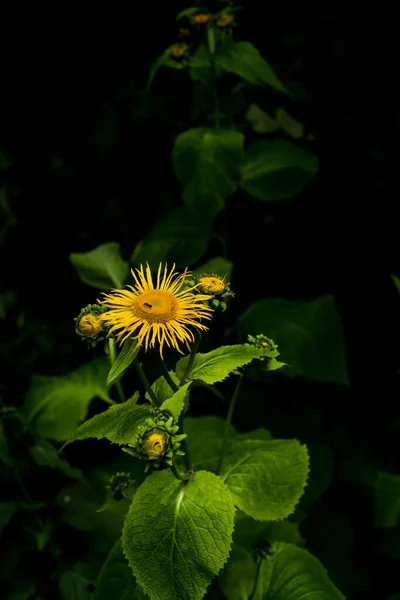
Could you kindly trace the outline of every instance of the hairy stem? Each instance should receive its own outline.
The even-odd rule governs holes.
[[[187,366],[183,377],[181,381],[181,385],[182,385],[187,382],[192,370],[195,357],[197,352],[201,337],[199,332],[197,330],[195,334],[195,339],[192,346],[191,351],[191,352]]]
[[[243,372],[238,381],[233,394],[230,404],[225,424],[225,429],[216,471],[216,474],[219,475],[223,462],[227,448],[229,433],[230,428],[234,411],[243,381]]]
[[[175,394],[179,389],[179,386],[174,382],[169,373],[166,365],[164,361],[160,356],[161,355],[157,354],[157,361],[159,366],[166,381]]]
[[[216,47],[215,46],[215,33],[213,25],[209,25],[207,29],[207,43],[209,55],[211,72],[212,84],[213,108],[213,112],[215,128],[219,128],[220,124],[219,118],[220,114],[220,110],[218,94],[217,87],[217,77],[215,60],[214,56]]]
[[[109,359],[112,367],[117,358],[117,354],[115,344],[115,340],[112,336],[108,340],[109,355]],[[125,402],[126,398],[123,390],[121,382],[119,378],[115,381],[115,385],[118,393],[119,398],[121,402]]]
[[[259,576],[261,566],[262,562],[262,558],[260,556],[259,559],[257,563],[255,578],[253,588],[248,600],[252,600],[254,597],[256,592]]]
[[[152,389],[148,380],[138,359],[133,360],[133,364],[140,379],[144,387],[148,393],[152,401],[153,406],[158,407],[161,405],[155,393]]]

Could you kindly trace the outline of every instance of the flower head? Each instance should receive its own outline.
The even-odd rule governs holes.
[[[182,274],[175,273],[175,264],[169,273],[165,264],[164,272],[160,263],[155,286],[148,263],[145,272],[142,264],[140,269],[132,270],[135,286],[126,286],[130,289],[113,290],[110,294],[105,294],[101,304],[109,309],[101,317],[106,324],[110,326],[109,335],[114,334],[118,341],[122,342],[131,337],[137,339],[139,344],[145,344],[145,351],[158,345],[161,357],[164,345],[177,349],[181,354],[180,343],[185,344],[190,351],[190,343],[194,341],[194,336],[191,327],[201,330],[208,330],[206,326],[198,321],[202,319],[210,319],[213,310],[204,303],[212,296],[193,292],[197,286],[185,287],[185,281],[187,274],[187,270]]]
[[[193,285],[197,292],[198,293],[209,294],[211,299],[207,303],[215,310],[219,310],[223,312],[227,309],[227,304],[230,298],[234,296],[234,294],[230,288],[230,284],[225,277],[222,277],[213,273],[201,273],[199,274],[189,276],[188,281],[189,285]]]
[[[100,315],[105,312],[106,308],[98,305],[89,305],[81,310],[77,318],[75,319],[76,323],[75,329],[77,334],[89,344],[87,345],[94,347],[98,341],[104,338],[106,331],[105,324]]]

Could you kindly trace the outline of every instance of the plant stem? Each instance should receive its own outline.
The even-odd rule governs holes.
[[[109,355],[109,359],[112,367],[117,358],[117,354],[115,344],[115,340],[112,336],[108,340]],[[115,380],[115,385],[121,402],[125,402],[126,399],[125,396],[120,379],[118,377],[116,381]]]
[[[237,400],[239,395],[243,380],[243,372],[238,381],[231,400],[225,425],[225,429],[216,471],[216,474],[219,475],[227,448],[227,445],[229,436],[229,432],[234,411]]]
[[[253,599],[256,592],[256,590],[258,582],[260,570],[262,562],[262,558],[260,556],[257,564],[255,577],[253,589],[248,599],[248,600],[252,600]]]
[[[192,470],[193,467],[190,458],[189,452],[186,441],[186,438],[181,441],[181,443],[182,451],[185,453],[183,458],[186,470],[188,471]],[[180,434],[184,434],[183,421],[184,416],[182,411],[179,417],[179,430]]]
[[[215,53],[215,34],[213,25],[209,25],[207,29],[207,38],[208,48],[210,63],[212,84],[213,104],[213,109],[215,125],[215,128],[219,128],[220,124],[219,119],[220,112],[219,101],[217,90],[217,81],[216,66],[214,57]]]
[[[166,381],[175,394],[179,389],[179,386],[174,382],[169,373],[166,365],[164,361],[157,352],[157,361],[164,377]]]
[[[148,380],[138,359],[137,358],[132,362],[140,379],[144,387],[148,393],[152,401],[153,406],[159,407],[160,403],[155,393],[152,389]]]
[[[186,475],[186,473],[182,472],[173,462],[171,469],[173,473],[176,478],[182,481],[184,481],[188,479]]]
[[[15,477],[28,503],[33,504],[33,500],[26,488],[20,475],[18,468],[15,465],[14,470]],[[35,518],[38,525],[41,529],[42,531],[46,530],[43,522],[36,510],[32,510]]]
[[[192,345],[191,352],[185,372],[183,377],[181,381],[181,385],[182,385],[187,382],[188,379],[192,370],[193,365],[194,361],[200,341],[201,337],[200,338],[200,333],[196,330],[195,336],[195,340]]]

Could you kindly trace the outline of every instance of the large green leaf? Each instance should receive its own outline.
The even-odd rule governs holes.
[[[222,346],[206,354],[198,353],[195,358],[192,369],[189,376],[190,380],[200,379],[208,384],[213,384],[224,380],[230,374],[240,367],[250,363],[253,359],[276,356],[279,352],[243,344],[238,345]],[[176,372],[178,377],[183,379],[190,356],[187,356],[180,359],[176,366]]]
[[[184,423],[184,431],[187,435],[187,442],[190,458],[196,470],[205,469],[212,471],[216,469],[218,457],[220,451],[225,430],[225,420],[215,416],[203,416],[199,417],[186,417]],[[240,436],[232,425],[230,428],[230,441],[237,440]]]
[[[199,274],[208,273],[217,275],[221,277],[226,277],[226,281],[230,281],[233,267],[233,263],[226,259],[222,257],[218,257],[209,260],[198,267],[194,271],[195,274]]]
[[[235,505],[248,515],[257,520],[266,520],[273,521],[283,519],[292,513],[302,494],[306,485],[309,467],[307,448],[296,440],[273,440],[269,441],[243,440],[230,447],[225,457],[221,471],[221,477],[231,491]]]
[[[400,524],[400,475],[387,472],[379,471],[373,484],[374,500],[374,509],[375,514],[374,523],[376,527],[394,527]]]
[[[250,334],[256,334],[260,331],[278,341],[282,360],[292,367],[286,371],[288,375],[298,375],[318,381],[326,381],[348,385],[348,377],[346,363],[346,356],[343,332],[340,318],[335,307],[333,295],[326,295],[311,301],[290,301],[280,298],[272,298],[258,301],[250,306],[240,317],[237,324],[239,330],[243,338]]]
[[[195,219],[187,207],[183,206],[175,209],[161,218],[143,240],[138,243],[130,259],[133,264],[138,265],[147,261],[152,268],[156,269],[160,262],[176,263],[177,268],[183,268],[196,262],[204,255],[208,245],[212,221],[208,218]]]
[[[318,160],[315,154],[304,149],[297,145],[282,139],[272,139],[254,142],[250,147],[246,149],[242,175],[241,185],[248,193],[261,200],[268,201],[277,201],[295,196],[305,185],[307,185],[318,171]]]
[[[191,381],[183,386],[169,398],[164,401],[160,407],[160,411],[168,411],[174,418],[176,420],[178,419],[185,405],[186,396],[188,391],[188,387],[191,385]]]
[[[98,397],[104,399],[109,402],[108,391],[106,380],[109,367],[108,362],[105,358],[98,358],[63,376],[34,376],[25,397],[23,408],[23,413],[30,422],[36,434],[41,437],[48,438],[58,441],[64,441],[70,438],[75,432],[77,427],[86,417],[89,405],[93,398]]]
[[[140,393],[136,392],[133,397],[124,403],[112,406],[105,411],[93,417],[81,425],[72,437],[68,440],[68,444],[74,441],[91,438],[102,439],[106,438],[113,443],[121,445],[131,443],[134,435],[139,424],[147,418],[150,413],[150,409],[149,405],[137,405],[137,401]]]
[[[129,271],[128,263],[123,260],[120,255],[120,244],[113,242],[109,243],[103,244],[88,252],[82,253],[74,253],[70,254],[70,259],[77,271],[82,282],[98,289],[108,291],[111,287],[122,288]]]
[[[59,457],[55,448],[51,443],[46,440],[37,440],[34,445],[29,449],[32,457],[38,465],[45,466],[62,471],[67,476],[76,479],[82,478],[82,472],[78,469],[74,468],[65,460]]]
[[[256,85],[268,85],[280,92],[288,93],[287,89],[278,78],[269,64],[252,44],[244,41],[240,42],[233,42],[228,38],[224,43],[220,44],[215,55],[215,59],[216,65],[226,71],[237,75],[249,83]]]
[[[100,572],[97,580],[95,586],[94,600],[143,600],[147,597],[133,578],[132,571],[122,551],[121,540],[118,540],[110,552]]]
[[[134,575],[145,591],[154,600],[201,600],[212,579],[219,571],[227,560],[231,543],[235,510],[229,490],[218,477],[206,471],[199,471],[187,482],[178,481],[168,469],[149,476],[136,493],[125,522],[122,539],[124,551],[128,559]]]
[[[293,545],[282,542],[276,542],[272,548],[272,554],[262,561],[256,593],[253,599],[268,600],[345,600],[343,596],[330,580],[326,570],[316,558],[306,550]]]
[[[135,359],[139,351],[141,346],[138,344],[136,339],[130,338],[124,342],[121,352],[118,355],[114,363],[110,369],[107,379],[107,385],[111,385],[117,378],[121,376],[124,372],[131,364]]]
[[[230,600],[246,600],[254,589],[253,600],[344,600],[344,597],[334,585],[320,562],[309,552],[292,544],[277,542],[272,545],[270,553],[265,559],[258,558],[261,562],[255,591],[254,586],[256,579],[256,565],[249,550],[236,546],[231,558],[221,575],[221,584],[225,593]]]
[[[180,134],[176,139],[172,157],[176,175],[183,187],[183,199],[186,205],[201,219],[205,217],[211,219],[224,208],[226,198],[235,192],[240,182],[240,170],[243,158],[243,133],[229,129],[219,129],[195,128]]]

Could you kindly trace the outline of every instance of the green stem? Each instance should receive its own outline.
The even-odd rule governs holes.
[[[108,340],[109,355],[109,359],[112,367],[117,358],[117,354],[115,344],[115,340],[112,336]],[[115,381],[115,385],[121,402],[125,402],[126,398],[123,390],[121,382],[119,378]]]
[[[116,405],[117,403],[112,399],[105,395],[99,395],[99,398],[106,402],[107,404],[112,405]]]
[[[166,381],[175,394],[179,389],[179,386],[174,382],[169,373],[166,365],[164,361],[157,352],[157,361],[159,366]]]
[[[158,407],[160,406],[160,403],[148,380],[138,359],[134,359],[133,364],[140,379],[144,387],[148,393],[152,401],[153,406]]]
[[[217,77],[215,60],[214,58],[216,46],[215,43],[215,33],[213,25],[209,25],[207,29],[207,38],[208,48],[210,63],[212,83],[213,105],[214,120],[215,122],[215,128],[219,128],[220,124],[219,120],[220,110],[218,94],[217,89]]]
[[[195,339],[192,346],[191,351],[191,352],[187,366],[183,377],[181,381],[181,385],[182,385],[187,382],[188,379],[192,370],[193,365],[195,357],[197,352],[201,337],[199,332],[197,330],[195,334]]]
[[[248,599],[248,600],[252,600],[253,599],[255,595],[259,577],[260,570],[262,562],[262,558],[260,556],[257,564],[255,577],[253,589]]]
[[[243,380],[243,372],[239,379],[233,394],[230,404],[227,417],[226,419],[224,435],[221,447],[220,453],[216,470],[216,474],[219,475],[227,448],[227,445],[229,436],[229,432],[236,403],[239,395]]]
[[[189,478],[185,475],[187,474],[183,472],[173,463],[171,469],[175,477],[180,480],[183,481],[187,480]]]
[[[185,453],[183,458],[186,470],[187,471],[191,471],[193,468],[189,453],[188,447],[186,442],[186,438],[181,441],[181,447],[183,452]],[[183,422],[184,414],[183,416],[183,411],[182,411],[179,417],[179,430],[180,434],[184,434]]]
[[[28,503],[33,504],[33,500],[26,488],[20,475],[18,468],[15,465],[14,470],[15,477]],[[38,525],[41,529],[42,531],[46,530],[43,522],[36,510],[31,511],[33,512],[35,518]]]

